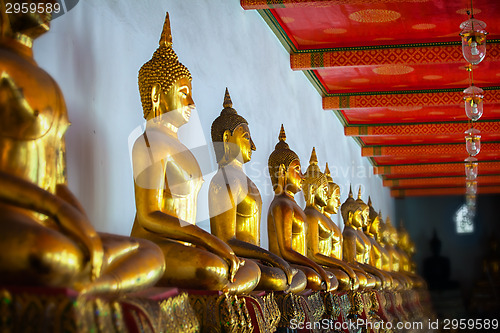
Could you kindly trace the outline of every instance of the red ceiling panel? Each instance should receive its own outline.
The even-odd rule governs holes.
[[[430,43],[456,41],[458,37],[460,23],[467,20],[466,11],[470,4],[468,1],[457,1],[441,0],[427,1],[374,1],[361,3],[355,1],[352,5],[348,4],[314,7],[271,9],[272,13],[299,50],[310,49],[388,45],[414,43]],[[497,16],[500,11],[500,1],[485,1],[475,0],[474,5],[476,18],[487,22],[490,33],[489,38],[500,38],[500,21]]]

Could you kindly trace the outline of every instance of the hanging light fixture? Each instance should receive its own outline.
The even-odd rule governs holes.
[[[482,21],[475,19],[473,9],[472,0],[471,1],[471,15],[469,19],[461,23],[460,28],[463,30],[459,33],[462,39],[462,52],[464,57],[466,61],[472,64],[477,64],[481,62],[484,58],[486,54],[486,36],[488,33],[485,29],[487,24]]]
[[[472,208],[473,206],[475,209],[476,201],[476,194],[466,194],[466,204],[468,208]]]
[[[476,156],[480,151],[481,147],[481,143],[480,139],[481,139],[480,131],[472,127],[472,128],[469,129],[465,131],[466,150],[470,156]]]
[[[465,159],[465,172],[467,181],[473,181],[477,178],[478,172],[478,165],[477,158],[469,156],[469,157]]]
[[[474,196],[477,192],[477,181],[475,180],[471,180],[473,181],[466,181],[466,194],[474,194]]]
[[[484,94],[483,96],[484,91],[480,88],[475,86],[473,82],[470,86],[463,91],[465,95],[463,98],[465,102],[465,110],[467,117],[473,121],[477,121],[481,117],[483,113],[483,100]]]

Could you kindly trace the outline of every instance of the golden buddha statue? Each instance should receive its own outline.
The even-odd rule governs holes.
[[[402,287],[407,288],[411,288],[413,284],[412,283],[409,277],[402,274],[401,261],[401,255],[399,251],[395,247],[398,241],[398,237],[397,230],[393,226],[388,215],[384,224],[381,224],[382,228],[382,244],[386,250],[389,254],[390,260],[390,268],[393,273],[393,276],[397,276]]]
[[[336,225],[323,213],[330,200],[329,211],[337,211],[339,203],[338,197],[331,200],[334,190],[329,184],[327,176],[320,171],[316,154],[315,148],[313,148],[308,167],[304,175],[305,179],[302,187],[307,207],[303,210],[307,218],[307,256],[316,263],[321,265],[328,271],[334,274],[339,283],[339,290],[356,290],[359,286],[359,281],[353,270],[345,263],[341,261],[341,236],[340,231]],[[336,195],[339,195],[339,189],[337,185]]]
[[[412,258],[413,254],[415,251],[415,245],[412,241],[408,232],[404,226],[403,221],[401,221],[396,232],[398,236],[398,242],[395,247],[399,254],[401,260],[400,269],[406,276],[410,278],[414,287],[421,287],[426,285],[425,280],[420,276],[416,272],[416,265]]]
[[[368,228],[369,218],[369,206],[362,200],[361,195],[361,185],[358,191],[358,197],[356,201],[359,205],[361,209],[361,214],[362,228],[357,229],[357,231],[364,244],[364,253],[362,257],[364,261],[361,263],[361,267],[367,272],[371,274],[375,279],[375,288],[378,289],[386,288],[390,288],[392,283],[392,278],[387,274],[376,268],[376,266],[370,263],[372,248],[372,243],[369,236],[366,233],[366,229]]]
[[[209,205],[211,232],[229,245],[238,256],[244,257],[246,262],[254,259],[259,266],[261,273],[260,281],[256,288],[258,290],[290,291],[296,293],[305,289],[307,282],[305,275],[301,271],[294,269],[282,258],[260,247],[260,226],[262,206],[262,200],[258,188],[245,173],[242,166],[251,160],[252,151],[256,149],[251,137],[247,121],[232,108],[232,103],[227,87],[226,89],[223,106],[220,116],[216,118],[212,124],[211,133],[219,169],[212,179],[209,188]]]
[[[369,273],[365,271],[365,260],[367,257],[365,251],[365,244],[364,240],[361,236],[359,231],[362,227],[362,208],[357,201],[353,199],[352,189],[350,188],[348,199],[341,205],[341,212],[344,223],[343,238],[343,260],[351,265],[358,276],[360,283],[360,287],[367,289],[371,289],[376,287],[376,279]]]
[[[415,264],[412,259],[413,255],[415,252],[415,245],[412,240],[408,232],[404,226],[403,222],[401,220],[397,230],[398,236],[399,234],[398,241],[398,247],[400,250],[402,256],[404,257],[402,267],[403,271],[408,272],[415,273],[415,268],[416,268]]]
[[[369,264],[376,268],[389,280],[391,289],[399,289],[399,283],[397,279],[394,279],[390,273],[390,257],[388,252],[381,244],[381,234],[380,227],[383,222],[381,218],[381,214],[376,212],[372,205],[371,199],[369,196],[368,203],[369,210],[368,223],[365,232],[369,239],[372,245],[370,255]]]
[[[150,241],[96,232],[80,204],[67,187],[64,135],[70,124],[62,92],[52,77],[39,67],[33,58],[32,43],[35,38],[49,30],[50,15],[34,13],[5,13],[6,1],[0,0],[1,13],[0,32],[0,263],[0,284],[58,287],[72,288],[83,294],[116,294],[134,291],[153,285],[161,276],[165,267],[160,249]]]
[[[152,58],[142,66],[139,72],[139,87],[144,113],[144,117],[147,121],[145,132],[136,141],[132,150],[136,206],[137,211],[132,231],[133,236],[149,239],[159,245],[164,255],[167,268],[160,281],[160,285],[194,289],[221,290],[233,293],[242,293],[252,291],[259,282],[260,271],[257,265],[250,261],[245,264],[226,243],[195,225],[196,219],[197,197],[203,181],[201,170],[194,156],[179,140],[177,134],[179,127],[187,123],[194,105],[192,97],[191,75],[186,67],[179,62],[176,54],[173,50],[169,18],[167,14],[159,45]]]
[[[306,217],[303,211],[294,200],[294,196],[301,190],[304,177],[301,171],[300,160],[296,153],[291,150],[286,142],[286,135],[282,124],[279,136],[279,141],[274,151],[270,154],[268,162],[269,172],[275,195],[268,212],[268,234],[270,251],[281,257],[305,273],[307,280],[307,288],[314,290],[335,290],[338,286],[338,281],[332,273],[328,273],[319,265],[307,257],[307,230]]]

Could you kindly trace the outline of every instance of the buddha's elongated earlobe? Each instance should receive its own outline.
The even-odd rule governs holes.
[[[285,188],[286,173],[286,169],[284,164],[280,164],[279,166],[278,175],[278,180],[277,185],[275,191],[276,194],[280,194],[284,192]]]
[[[152,112],[152,119],[156,122],[160,121],[159,120],[160,115],[161,111],[160,108],[160,104],[161,86],[157,83],[155,83],[152,87],[151,92]]]

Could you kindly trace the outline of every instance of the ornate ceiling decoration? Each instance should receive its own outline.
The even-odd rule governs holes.
[[[468,1],[422,0],[241,0],[242,7],[247,10],[257,10],[290,54],[291,70],[304,72],[321,96],[324,110],[335,114],[345,127],[345,135],[353,137],[362,147],[362,155],[369,158],[374,167],[374,173],[383,176],[384,185],[391,188],[391,194],[397,197],[408,196],[465,194],[464,158],[468,156],[464,143],[464,131],[469,128],[464,110],[463,90],[469,86],[468,75],[461,48],[460,23],[467,19]],[[474,17],[487,23],[488,37],[487,55],[481,64],[474,67],[474,83],[484,89],[484,114],[474,127],[481,131],[482,151],[476,156],[479,161],[478,193],[500,193],[500,0],[474,0]]]

